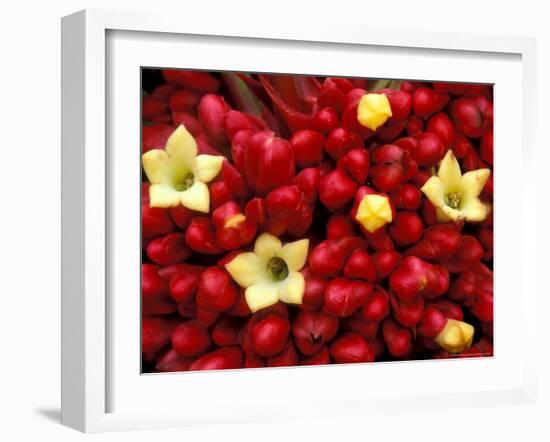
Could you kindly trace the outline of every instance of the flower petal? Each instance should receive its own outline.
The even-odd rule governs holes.
[[[439,177],[433,176],[426,181],[421,190],[427,197],[434,206],[440,208],[446,204],[444,199],[445,193],[445,185]]]
[[[166,144],[165,149],[168,154],[176,163],[178,168],[182,168],[186,170],[192,170],[193,162],[197,155],[197,145],[195,140],[191,134],[190,134],[182,123],[169,137]]]
[[[191,187],[185,191],[179,192],[182,205],[192,210],[205,213],[209,213],[209,191],[207,185],[204,183],[196,180]]]
[[[252,313],[275,304],[279,301],[278,290],[279,284],[272,282],[260,282],[247,288],[245,292],[245,299]]]
[[[309,240],[307,239],[300,240],[285,244],[282,249],[281,256],[286,263],[290,272],[294,272],[300,270],[305,264],[308,254]]]
[[[156,207],[163,208],[176,207],[180,205],[180,198],[181,196],[179,192],[169,185],[165,184],[152,184],[149,189],[150,207]]]
[[[235,282],[241,287],[246,288],[265,280],[269,277],[265,262],[253,252],[245,252],[238,255],[225,265],[226,270],[229,272]]]
[[[254,251],[256,254],[267,262],[268,261],[275,256],[281,256],[282,250],[282,245],[280,240],[276,237],[268,233],[262,233],[257,239],[254,246]]]
[[[280,300],[286,303],[297,304],[301,304],[303,297],[305,289],[305,280],[302,274],[298,272],[291,272],[287,278],[283,281],[279,287],[278,296]]]
[[[160,149],[153,149],[142,155],[142,164],[147,177],[152,184],[159,184],[163,183],[166,184],[170,183],[172,179],[170,165],[170,161],[166,152]]]
[[[202,154],[197,156],[194,161],[194,167],[193,171],[196,179],[203,182],[209,182],[217,176],[221,170],[224,157],[211,155]]]
[[[455,209],[447,205],[444,205],[440,208],[436,208],[436,214],[439,222],[460,221],[465,219],[464,213],[460,210]]]
[[[485,204],[476,197],[470,196],[464,197],[461,206],[461,211],[464,218],[468,221],[475,222],[479,222],[485,220],[490,211],[490,207],[486,204]]]
[[[462,176],[461,183],[462,191],[465,196],[472,196],[477,197],[482,191],[491,173],[489,169],[479,169],[468,172]]]
[[[461,183],[461,173],[460,166],[452,150],[448,150],[445,156],[439,165],[438,176],[444,184],[446,192],[456,192],[460,191]]]

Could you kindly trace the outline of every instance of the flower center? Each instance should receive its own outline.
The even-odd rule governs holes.
[[[462,195],[460,192],[452,192],[454,193],[450,193],[445,196],[445,203],[450,207],[456,210],[459,206],[461,201]]]
[[[272,279],[276,281],[280,281],[285,280],[289,273],[288,267],[285,261],[281,258],[277,257],[272,257],[267,265],[267,269],[268,273]]]
[[[175,189],[178,191],[184,191],[190,188],[194,183],[194,175],[191,173],[187,173],[184,178],[182,182],[175,185]]]

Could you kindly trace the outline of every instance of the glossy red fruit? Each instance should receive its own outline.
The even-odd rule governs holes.
[[[412,352],[412,336],[410,330],[407,328],[400,326],[391,319],[390,318],[386,318],[383,323],[382,329],[384,341],[391,355],[398,358],[406,356]]]
[[[172,112],[195,112],[200,101],[202,95],[198,91],[189,89],[180,89],[172,95],[169,100],[169,106]]]
[[[388,296],[384,291],[375,289],[361,309],[360,314],[361,318],[367,321],[378,322],[382,321],[389,313],[390,309],[389,301]]]
[[[317,352],[324,344],[332,339],[337,333],[339,323],[337,317],[320,312],[311,312],[301,311],[294,319],[292,327],[292,333],[294,337],[296,345],[302,354],[307,355],[311,355]]]
[[[226,347],[239,345],[238,335],[241,327],[242,327],[243,321],[239,319],[232,317],[226,317],[215,324],[212,333],[212,339],[215,344],[221,347]]]
[[[490,165],[493,165],[493,131],[494,130],[490,129],[482,135],[480,142],[480,155],[481,159]]]
[[[398,213],[397,216],[389,226],[388,230],[393,240],[400,246],[405,246],[418,242],[422,236],[423,230],[423,224],[421,218],[414,212],[407,212],[403,211]]]
[[[148,244],[147,249],[147,255],[151,260],[160,265],[166,266],[185,261],[192,253],[185,243],[185,235],[182,233],[173,233],[155,239]]]
[[[209,140],[217,147],[221,147],[226,146],[229,142],[225,128],[225,118],[230,109],[222,96],[213,94],[208,94],[203,96],[198,106],[198,114],[201,125]]]
[[[329,133],[332,130],[339,126],[339,119],[338,115],[335,110],[329,107],[321,109],[314,114],[311,123],[312,128],[325,134]]]
[[[404,327],[412,327],[419,323],[422,318],[424,306],[424,299],[422,296],[418,296],[408,303],[401,302],[395,295],[390,295],[390,299],[392,310],[392,317]]]
[[[427,131],[434,134],[439,137],[445,148],[448,149],[453,147],[455,142],[456,133],[452,122],[445,112],[441,112],[429,118],[427,125]]]
[[[159,269],[156,265],[148,264],[142,264],[141,275],[141,285],[143,301],[147,303],[166,300],[168,293],[168,283],[158,273]]]
[[[372,282],[376,281],[376,269],[373,258],[369,255],[367,251],[363,249],[355,249],[349,257],[343,270],[343,275],[349,278],[362,279]]]
[[[402,90],[388,89],[382,89],[376,92],[379,93],[383,93],[387,96],[392,112],[392,116],[389,121],[391,123],[403,122],[408,118],[412,109],[412,99],[411,94],[407,92]]]
[[[469,137],[474,138],[478,138],[487,130],[487,120],[484,115],[480,106],[474,99],[461,97],[455,100],[451,103],[450,112],[453,122],[457,130]]]
[[[244,151],[244,174],[251,188],[261,195],[266,193],[280,186],[290,184],[295,172],[295,163],[293,151],[290,144],[287,140],[276,137],[274,133],[269,131],[262,131],[254,134],[249,138]]]
[[[392,250],[382,250],[373,254],[372,257],[376,270],[377,280],[380,281],[388,277],[397,267],[400,263],[402,258],[401,254],[396,251]]]
[[[178,323],[172,320],[162,318],[143,316],[141,324],[141,337],[142,353],[155,353],[159,351],[170,342],[172,332]]]
[[[293,182],[299,189],[302,193],[303,198],[310,204],[314,204],[317,200],[319,183],[321,178],[320,171],[317,167],[309,167],[311,168],[306,168],[299,172],[294,178]]]
[[[170,349],[159,358],[156,363],[155,368],[155,372],[170,372],[187,371],[192,363],[194,358],[190,357],[186,357],[179,355],[174,349]]]
[[[175,231],[176,227],[169,214],[168,210],[161,208],[151,208],[148,201],[143,203],[141,207],[142,225],[142,234],[144,238],[153,238],[159,236],[168,234]]]
[[[328,77],[323,82],[319,91],[318,102],[319,106],[332,108],[338,112],[342,111],[344,107],[347,93],[353,89],[353,84],[346,78]]]
[[[337,278],[330,281],[325,291],[324,299],[323,312],[339,317],[348,317],[355,313],[368,299],[373,289],[372,284],[362,281],[352,280],[345,278]]]
[[[165,80],[168,84],[172,84],[181,87],[191,88],[192,89],[203,92],[216,92],[220,85],[220,81],[212,75],[210,73],[198,71],[178,70],[163,70],[162,72]]]
[[[477,239],[470,235],[461,235],[458,247],[453,255],[446,259],[439,262],[452,273],[460,273],[469,269],[482,260],[484,253],[483,248]]]
[[[346,204],[352,200],[358,187],[357,183],[349,177],[349,175],[340,169],[336,169],[322,178],[321,179],[319,185],[319,197],[321,201],[329,210],[334,211],[343,208]]]
[[[275,314],[269,314],[255,324],[251,330],[252,344],[255,352],[259,355],[265,357],[273,356],[283,350],[284,347],[287,342],[290,331],[290,323],[288,319]]]
[[[316,131],[304,129],[295,132],[289,140],[293,150],[296,163],[299,167],[303,167],[314,166],[321,162],[323,158],[324,150],[325,138],[322,133]]]
[[[415,160],[419,166],[435,166],[442,160],[447,150],[440,138],[436,134],[428,132],[423,132],[415,135],[418,144],[417,145],[415,153],[413,155]]]
[[[244,177],[235,166],[234,166],[227,160],[222,163],[222,177],[228,188],[233,194],[241,198],[247,197],[250,193],[250,189]]]
[[[306,366],[309,365],[324,365],[330,363],[330,354],[327,346],[323,345],[318,351],[310,356],[304,357],[301,360],[300,365]]]
[[[217,267],[210,267],[201,274],[199,285],[197,291],[196,301],[198,306],[211,311],[220,312],[228,309],[237,301],[237,290],[229,274],[224,270]]]
[[[141,111],[143,120],[152,120],[159,116],[164,115],[168,113],[168,108],[166,103],[150,95],[147,95],[142,98],[142,107]]]
[[[350,332],[344,334],[331,343],[330,348],[330,354],[333,360],[337,363],[349,363],[372,362],[375,360],[374,348],[368,341],[358,334]]]
[[[174,300],[180,304],[185,304],[194,300],[194,296],[198,287],[201,273],[204,269],[201,267],[188,265],[183,269],[170,278],[170,282],[169,286],[170,290],[170,295]]]
[[[391,199],[397,210],[398,209],[403,209],[408,210],[415,211],[419,208],[421,204],[421,200],[422,196],[420,190],[415,186],[411,184],[406,183],[401,186],[391,195]]]
[[[320,309],[323,303],[325,290],[329,280],[319,275],[313,275],[310,270],[307,268],[301,271],[305,278],[305,288],[301,306],[300,307],[301,309],[307,311],[315,311]]]
[[[239,347],[224,347],[206,354],[201,357],[191,364],[189,368],[190,371],[197,370],[209,370],[242,368],[243,364],[243,355]]]
[[[376,321],[370,321],[364,320],[361,316],[361,311],[350,317],[346,318],[341,321],[342,325],[341,329],[345,331],[349,331],[360,334],[362,336],[366,339],[370,339],[376,335],[379,329],[379,323]]]
[[[431,281],[430,279],[433,273],[433,266],[415,256],[406,256],[398,267],[390,276],[390,287],[399,297],[403,302],[408,303],[412,302],[415,297],[425,291]]]
[[[291,338],[285,346],[282,351],[275,355],[270,357],[268,357],[266,365],[269,367],[281,367],[294,366],[298,365],[299,357],[294,344],[293,344]]]
[[[239,131],[246,131],[248,130],[254,132],[267,129],[268,128],[265,122],[261,119],[239,111],[234,110],[230,110],[225,114],[224,127],[227,135],[231,141]]]
[[[408,135],[413,135],[420,132],[424,130],[424,123],[422,118],[416,115],[411,115],[408,120],[406,127],[406,131]]]
[[[328,239],[318,244],[312,251],[309,256],[309,265],[312,272],[319,275],[326,276],[332,276],[339,272],[343,267],[350,253],[357,248],[365,248],[366,243],[362,238],[356,237],[344,237],[339,239]]]
[[[209,217],[194,217],[192,220],[186,232],[185,238],[188,246],[195,251],[209,255],[222,253],[222,249],[217,244],[213,226]]]
[[[354,224],[348,214],[342,213],[344,214],[335,214],[331,215],[328,221],[327,226],[327,239],[337,239],[349,236],[356,236],[357,232]]]
[[[445,94],[441,94],[428,87],[419,87],[414,91],[413,98],[413,110],[415,114],[421,117],[427,117],[438,112],[446,105],[449,100],[449,96]]]
[[[340,158],[337,163],[337,168],[344,170],[360,185],[364,184],[366,181],[368,176],[370,164],[369,154],[367,150],[363,148],[354,148],[349,151]]]
[[[411,178],[416,172],[416,164],[408,151],[394,144],[387,144],[374,150],[371,155],[372,164],[370,169],[370,173],[372,182],[377,189],[383,192],[391,192],[395,190],[405,181]]]
[[[248,244],[254,239],[257,228],[255,223],[245,217],[242,213],[239,205],[233,201],[229,201],[215,209],[212,215],[212,221],[215,228],[216,240],[217,244],[225,250],[233,250]]]
[[[334,160],[338,160],[342,156],[351,149],[364,147],[361,139],[356,133],[346,128],[341,127],[332,130],[328,135],[325,144],[325,150]]]
[[[266,363],[264,359],[256,355],[251,354],[251,355],[246,354],[248,355],[245,355],[244,368],[262,368],[266,366]]]
[[[417,330],[420,335],[425,337],[432,338],[438,335],[443,329],[447,323],[447,319],[445,315],[437,308],[433,306],[428,305],[424,310],[421,322],[418,325]]]
[[[196,321],[185,321],[174,329],[171,339],[173,348],[179,355],[188,357],[196,355],[206,351],[211,344],[210,338],[206,327]]]
[[[418,243],[406,250],[405,254],[411,256],[416,256],[422,259],[431,261],[436,260],[445,260],[450,258],[457,250],[461,241],[461,236],[459,230],[454,226],[450,224],[437,224],[424,230],[422,239]]]

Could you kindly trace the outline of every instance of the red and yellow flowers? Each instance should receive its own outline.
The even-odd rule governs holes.
[[[208,370],[487,356],[493,354],[493,127],[492,86],[482,85],[233,73],[217,73],[169,70],[154,73],[144,69],[142,160],[142,355],[144,371]]]

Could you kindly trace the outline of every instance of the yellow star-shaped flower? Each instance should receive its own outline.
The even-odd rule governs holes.
[[[459,163],[451,150],[448,150],[440,164],[437,176],[430,177],[421,190],[436,208],[437,212],[437,217],[440,222],[455,221],[462,221],[479,222],[485,220],[491,208],[478,198],[490,175],[490,169],[480,169],[471,171],[462,175]]]
[[[367,93],[360,98],[357,110],[357,120],[361,125],[374,131],[385,123],[392,115],[391,107],[388,99],[385,94],[371,93]]]
[[[293,304],[301,304],[305,288],[305,279],[299,271],[305,264],[307,258],[309,243],[307,238],[283,245],[278,238],[268,233],[263,233],[257,239],[254,246],[254,251],[241,253],[224,266],[236,283],[245,289],[245,299],[252,312],[268,307],[280,301]]]
[[[151,207],[159,207],[164,208],[175,207],[181,204],[189,209],[205,213],[210,211],[210,198],[207,183],[214,179],[220,172],[224,158],[220,156],[206,155],[198,155],[197,142],[182,124],[168,138],[165,149],[153,149],[142,155],[142,163],[146,174],[151,184],[149,192]]]

